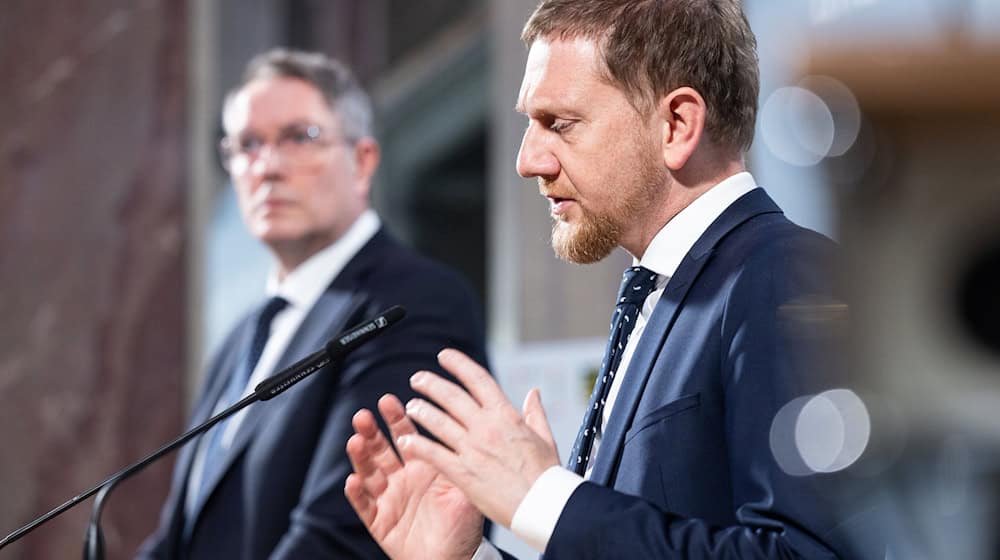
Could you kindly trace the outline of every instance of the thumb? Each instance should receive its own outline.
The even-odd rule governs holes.
[[[522,409],[523,416],[527,425],[539,436],[555,449],[556,445],[541,400],[539,388],[532,388],[528,393],[525,398]]]

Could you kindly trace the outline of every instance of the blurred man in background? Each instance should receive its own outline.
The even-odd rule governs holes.
[[[352,432],[351,417],[358,408],[371,407],[383,393],[409,394],[408,377],[414,370],[433,366],[436,353],[445,346],[458,346],[485,364],[484,333],[478,304],[460,277],[404,248],[383,230],[378,217],[369,207],[369,191],[379,160],[379,147],[373,137],[370,101],[346,67],[321,55],[277,49],[258,56],[249,63],[241,83],[225,98],[221,155],[236,190],[242,216],[250,233],[269,248],[276,262],[267,286],[268,299],[235,327],[212,362],[193,411],[192,426],[237,401],[263,379],[322,347],[335,334],[397,303],[405,307],[408,317],[383,335],[316,374],[279,398],[254,404],[201,436],[180,453],[159,528],[144,545],[139,557],[205,559],[234,558],[377,558],[383,555],[343,496],[344,481],[351,469],[344,447]]]

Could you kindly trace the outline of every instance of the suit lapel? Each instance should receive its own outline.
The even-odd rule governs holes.
[[[196,404],[191,416],[191,420],[187,428],[189,430],[207,420],[228,383],[229,376],[236,367],[243,348],[249,343],[248,321],[243,321],[229,341],[225,356],[218,360],[210,374],[210,383],[204,388],[204,393]],[[185,445],[180,450],[177,461],[179,472],[189,473],[194,454],[200,440],[200,437]],[[187,476],[185,475],[185,486]]]
[[[234,331],[224,344],[222,354],[211,366],[203,392],[192,413],[187,429],[191,429],[207,420],[228,383],[229,375],[237,366],[242,350],[249,342],[249,321],[245,320],[235,327]],[[172,491],[174,526],[179,536],[183,528],[183,523],[189,478],[195,454],[201,440],[200,436],[181,447],[176,463],[173,484],[176,491]]]
[[[274,374],[319,349],[332,337],[349,326],[346,322],[360,303],[361,297],[356,294],[371,256],[385,243],[385,236],[380,230],[351,260],[317,301],[301,323],[278,362]],[[291,405],[292,395],[283,395],[264,406],[257,402],[244,409],[246,413],[237,431],[222,468],[217,470],[213,479],[205,481],[206,491],[202,492],[199,503],[195,504],[192,513],[196,517],[215,487],[253,440],[253,435],[265,424],[264,420]],[[208,418],[226,385],[229,376],[225,375],[221,381],[211,388],[209,397],[202,401],[195,414],[195,423],[200,423]],[[189,472],[196,446],[188,446],[182,459],[185,472]],[[249,328],[238,339],[241,345],[248,344]],[[230,375],[237,363],[233,357],[227,364]],[[241,355],[238,350],[234,355]]]
[[[762,189],[754,189],[729,206],[709,227],[684,258],[669,281],[646,326],[627,369],[620,391],[607,422],[591,475],[590,480],[600,485],[608,485],[616,476],[625,436],[631,425],[653,367],[689,291],[707,263],[711,260],[711,255],[718,242],[740,225],[756,215],[781,211]]]
[[[704,253],[697,258],[687,255],[666,287],[646,326],[626,371],[621,388],[608,419],[590,478],[595,483],[607,485],[616,468],[625,434],[631,425],[642,394],[656,358],[690,287],[708,259],[709,253]]]
[[[328,291],[323,294],[304,319],[279,360],[275,373],[289,366],[308,355],[317,351],[331,338],[345,327],[343,323],[350,314],[353,298],[351,294]],[[259,427],[263,418],[285,407],[292,399],[291,395],[284,395],[271,402],[270,406],[264,408],[258,404],[251,405],[234,438],[223,472],[227,471],[229,466],[248,444]],[[323,374],[319,372],[313,375]]]

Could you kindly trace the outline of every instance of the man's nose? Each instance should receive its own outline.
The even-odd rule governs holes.
[[[251,170],[254,174],[261,175],[268,175],[280,172],[284,169],[285,159],[282,153],[277,148],[277,146],[270,144],[264,144],[256,155],[251,166]]]
[[[517,159],[516,166],[518,174],[524,178],[539,177],[551,180],[558,176],[560,171],[560,165],[559,161],[552,152],[549,145],[549,140],[543,132],[538,129],[539,125],[531,122],[524,133]]]

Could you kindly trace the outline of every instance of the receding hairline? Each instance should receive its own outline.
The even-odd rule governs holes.
[[[223,119],[230,108],[234,97],[254,83],[282,78],[303,81],[315,88],[324,100],[326,109],[340,122],[340,131],[344,138],[352,143],[364,138],[374,138],[374,113],[371,100],[350,67],[341,61],[321,53],[279,47],[258,54],[248,62],[239,81],[230,88],[223,102],[222,113]]]
[[[593,41],[600,45],[614,30],[616,25],[612,24],[601,28],[593,25],[571,25],[548,29],[532,29],[527,26],[522,30],[521,41],[529,48],[536,41],[542,40],[547,41],[559,40],[566,41],[580,39]]]
[[[521,38],[529,52],[536,42],[551,44],[556,41],[563,42],[583,41],[591,43],[593,47],[594,60],[593,69],[598,79],[607,85],[613,87],[623,93],[636,112],[644,116],[654,109],[656,104],[656,94],[648,82],[639,93],[632,90],[612,75],[606,56],[606,45],[609,38],[614,29],[613,25],[597,31],[587,26],[577,26],[565,27],[527,35],[527,26]],[[515,106],[515,111],[520,112],[520,99]]]
[[[281,81],[296,82],[306,85],[316,92],[323,104],[338,121],[342,119],[337,108],[319,86],[307,79],[292,75],[276,73],[255,76],[246,81],[242,82],[230,90],[223,99],[221,114],[223,129],[226,133],[230,133],[229,116],[236,98],[254,85],[263,82],[272,82]]]

